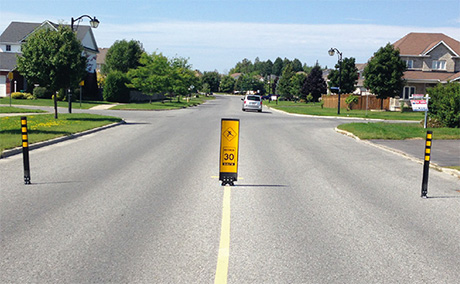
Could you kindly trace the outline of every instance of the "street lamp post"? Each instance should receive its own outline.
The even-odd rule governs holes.
[[[96,28],[98,27],[100,22],[98,21],[96,17],[92,17],[88,15],[83,15],[75,19],[72,16],[71,21],[71,30],[74,31],[74,23],[79,21],[83,18],[86,17],[90,19],[90,25],[92,28]],[[72,113],[72,99],[71,97],[72,95],[69,87],[68,98],[69,108],[68,106],[69,113]],[[81,103],[81,98],[80,100],[80,105]],[[77,28],[78,30],[78,25]]]
[[[73,32],[74,30],[74,23],[80,20],[85,17],[89,18],[90,20],[90,24],[92,28],[97,28],[100,22],[99,21],[96,17],[91,17],[88,15],[83,15],[77,18],[78,19],[71,18],[71,28]]]
[[[340,115],[340,110],[341,92],[341,81],[342,63],[342,53],[336,48],[331,48],[328,52],[330,56],[334,56],[334,55],[336,51],[338,55],[339,69],[339,80],[338,97],[338,107],[337,114]]]

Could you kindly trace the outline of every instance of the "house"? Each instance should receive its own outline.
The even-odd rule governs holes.
[[[110,48],[98,48],[99,52],[96,61],[97,65],[96,69],[99,70],[99,73],[102,69],[103,65],[105,65],[105,61],[107,53],[109,49]]]
[[[31,89],[26,80],[16,71],[16,58],[21,55],[21,45],[27,41],[27,37],[35,31],[39,29],[46,28],[57,30],[59,25],[48,21],[41,23],[11,22],[10,24],[0,36],[0,97],[4,97],[16,91]],[[77,34],[77,39],[81,42],[84,49],[84,54],[87,58],[87,68],[88,74],[85,79],[85,91],[87,96],[97,96],[96,67],[96,61],[98,50],[96,41],[90,26],[81,25],[76,28]],[[11,75],[11,79],[7,78]]]
[[[460,42],[448,36],[441,33],[410,33],[405,36],[394,43],[393,46],[400,51],[400,58],[406,62],[407,70],[404,74],[404,78],[406,82],[404,89],[401,95],[401,99],[408,100],[414,94],[426,94],[427,88],[432,87],[440,83],[446,83],[450,81],[455,81],[460,82]]]

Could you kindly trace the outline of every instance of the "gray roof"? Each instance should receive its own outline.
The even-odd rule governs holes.
[[[49,21],[45,21],[44,23],[37,23],[15,22],[11,22],[10,24],[0,36],[0,42],[5,43],[19,43],[22,41],[31,33],[37,28],[47,22],[56,28],[60,25],[56,24]],[[91,28],[90,26],[84,25],[73,25],[75,30],[78,26],[77,33],[77,39],[82,41],[84,37]],[[68,24],[64,26],[69,26]]]
[[[0,71],[10,71],[16,68],[16,59],[18,55],[21,55],[18,53],[0,52]]]

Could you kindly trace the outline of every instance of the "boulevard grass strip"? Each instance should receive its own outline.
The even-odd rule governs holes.
[[[46,113],[46,111],[34,109],[29,109],[14,107],[4,106],[0,106],[0,113]]]
[[[361,139],[381,139],[392,140],[415,139],[419,138],[421,139],[425,139],[427,130],[433,131],[433,139],[443,140],[450,139],[460,139],[460,128],[430,128],[424,129],[421,124],[409,123],[399,123],[395,124],[389,123],[380,122],[376,123],[352,123],[339,125],[338,128],[352,133]]]
[[[345,108],[341,108],[340,115],[337,115],[337,108],[321,108],[320,103],[308,103],[308,104],[300,102],[295,103],[291,101],[281,101],[277,104],[274,102],[264,102],[265,105],[270,107],[284,111],[290,113],[310,115],[325,116],[348,117],[367,118],[372,119],[395,120],[414,120],[416,121],[424,119],[424,112],[402,112],[380,111],[375,111],[367,110],[367,114],[365,110],[352,110],[348,111]]]
[[[28,128],[28,136],[30,144],[38,142],[44,141],[63,136],[66,136],[99,127],[122,121],[121,118],[89,114],[59,114],[58,119],[54,119],[54,114],[42,114],[40,115],[33,115],[27,116]],[[19,116],[8,116],[0,118],[0,149],[2,152],[7,149],[11,149],[22,145],[21,130],[21,122]]]
[[[32,100],[16,99],[12,99],[11,104],[16,106],[19,105],[37,106],[54,107],[54,101],[51,99],[38,99]],[[82,101],[81,109],[89,109],[95,106],[106,104],[112,104],[104,101]],[[0,98],[0,104],[5,105],[10,105],[10,98]],[[72,102],[72,108],[80,109],[80,100],[76,100]],[[68,108],[68,101],[58,101],[58,107],[63,107]]]
[[[216,99],[212,96],[208,97],[202,96],[203,97],[194,98],[190,99],[188,103],[184,98],[178,102],[176,98],[170,101],[160,101],[140,103],[134,103],[119,105],[112,107],[111,110],[168,110],[185,108],[198,105],[203,103],[206,101]]]

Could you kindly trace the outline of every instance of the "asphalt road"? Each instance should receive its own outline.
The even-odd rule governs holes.
[[[337,133],[333,129],[342,121],[335,119],[296,117],[266,110],[262,113],[241,111],[239,97],[218,96],[216,100],[194,108],[172,111],[144,112],[102,111],[125,118],[126,124],[50,146],[30,151],[32,185],[23,185],[22,156],[18,155],[0,160],[0,283],[213,283],[220,251],[222,217],[225,207],[224,189],[218,180],[220,128],[220,118],[240,118],[239,179],[234,187],[228,188],[230,222],[227,283],[458,283],[460,276],[460,180],[443,172],[430,171],[428,199],[420,198],[422,168],[420,164]]]

